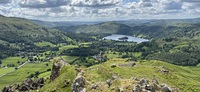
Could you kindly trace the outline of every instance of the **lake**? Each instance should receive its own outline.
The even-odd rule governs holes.
[[[131,42],[137,42],[138,43],[150,41],[147,39],[139,38],[131,36],[124,35],[116,34],[112,34],[114,35],[107,36],[102,39],[110,40],[123,41],[125,40],[119,40],[119,38],[123,38],[126,37],[129,39],[126,39],[126,41]]]

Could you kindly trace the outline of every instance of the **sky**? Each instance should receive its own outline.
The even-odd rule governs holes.
[[[200,17],[200,0],[0,0],[0,14],[5,16],[14,17],[20,17],[24,18],[41,20],[50,21],[95,21],[118,20],[139,19],[174,19],[191,18],[195,18]]]

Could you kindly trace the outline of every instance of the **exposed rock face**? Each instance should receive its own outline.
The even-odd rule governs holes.
[[[156,80],[158,79],[154,79],[153,78],[152,83],[148,83],[150,82],[146,79],[142,78],[139,82],[138,80],[138,83],[134,85],[133,92],[158,92],[156,91],[161,92],[173,92],[173,90],[165,84],[159,85],[158,81]]]
[[[152,89],[157,90],[161,89],[160,88],[160,86],[158,84],[154,83],[152,85]]]
[[[133,91],[134,92],[141,92],[142,90],[142,89],[139,85],[135,85]]]
[[[45,82],[43,78],[37,79],[39,78],[37,78],[33,80],[30,78],[28,78],[24,81],[23,82],[21,85],[18,85],[16,84],[4,87],[5,88],[1,91],[4,92],[13,92],[26,91],[35,90],[44,86]]]
[[[162,89],[161,87],[161,92],[172,92],[172,89],[167,86],[166,84],[163,84],[161,85]]]
[[[158,80],[154,78],[152,81],[153,83],[158,84],[159,84]]]
[[[124,88],[122,87],[121,86],[118,90],[120,91],[118,92],[124,92]]]
[[[70,82],[70,80],[65,80],[63,88],[64,87],[65,87],[69,86]]]
[[[106,84],[108,84],[109,88],[111,88],[109,87],[113,84],[112,83],[111,79],[107,79],[109,80],[106,80]]]
[[[60,75],[60,72],[62,68],[66,65],[67,65],[66,61],[62,59],[58,59],[57,61],[53,63],[52,71],[50,77],[50,81],[52,81]]]
[[[4,87],[4,90],[3,88],[2,92],[18,92],[17,89],[19,86],[20,85],[15,84],[14,85],[10,86],[12,85]],[[0,91],[0,92],[1,92],[1,91]]]
[[[163,67],[162,65],[157,71],[161,73],[168,74],[169,74],[169,70],[165,69],[164,65]]]
[[[149,81],[143,78],[139,81],[139,83],[141,86],[145,86],[145,85],[149,84]]]
[[[98,85],[97,84],[93,84],[91,88],[91,90],[93,90],[97,89]]]
[[[82,76],[78,76],[74,81],[72,85],[72,92],[86,92],[85,84],[85,80]]]

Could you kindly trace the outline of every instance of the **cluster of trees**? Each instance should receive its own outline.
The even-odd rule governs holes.
[[[81,48],[76,48],[70,49],[63,51],[63,53],[61,54],[72,56],[77,56],[84,57],[91,56],[95,55],[99,53],[99,50],[94,48],[88,47],[79,47]]]
[[[35,43],[31,43],[28,45],[16,45],[16,47],[21,47],[19,48],[10,47],[7,45],[0,44],[0,59],[3,59],[9,57],[15,56],[19,51],[22,52],[34,52],[39,53],[47,51],[58,51],[59,49],[59,47],[53,47],[47,46],[39,47],[34,44]]]
[[[91,42],[96,41],[103,38],[104,37],[109,35],[111,34],[102,34],[104,33],[100,34],[86,33],[80,33],[69,32],[65,33],[66,36],[72,39],[77,42]]]
[[[7,67],[15,67],[15,64],[7,64]]]

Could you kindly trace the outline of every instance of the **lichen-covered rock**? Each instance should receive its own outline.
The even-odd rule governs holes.
[[[5,88],[1,91],[4,92],[18,92],[21,91],[19,92],[24,91],[36,90],[42,87],[42,85],[43,87],[45,83],[44,78],[36,78],[33,80],[30,78],[28,78],[24,81],[23,81],[21,85],[17,84],[12,85],[4,87]]]
[[[139,81],[139,79],[135,77],[131,79],[135,80],[133,81]]]
[[[75,78],[74,83],[73,81],[72,88],[71,87],[72,91],[73,92],[86,92],[85,83],[85,79],[81,76],[77,76],[79,77]]]
[[[4,87],[4,90],[3,88],[2,92],[18,92],[17,89],[19,85],[15,84],[13,85],[12,85]],[[1,91],[0,91],[0,92],[1,92]]]
[[[142,87],[141,89],[140,85],[135,85],[133,91],[134,92],[142,92]]]
[[[118,92],[124,92],[124,88],[122,87],[121,86],[118,90]]]
[[[110,89],[111,84],[112,86],[112,81],[113,80],[110,79],[106,80],[106,85],[107,83]]]
[[[98,85],[96,83],[92,85],[91,90],[93,90],[97,89]]]
[[[152,89],[156,90],[160,90],[160,86],[158,84],[154,83],[152,85]]]
[[[50,81],[52,81],[60,75],[60,72],[62,68],[63,67],[68,64],[66,62],[66,61],[62,59],[59,59],[53,63],[52,70],[50,77]]]
[[[161,92],[173,92],[172,89],[165,84],[162,84],[161,87]]]
[[[150,83],[149,82],[149,81],[143,78],[139,81],[140,86],[144,86]]]
[[[158,80],[154,78],[152,81],[153,83],[158,84],[159,84]]]

